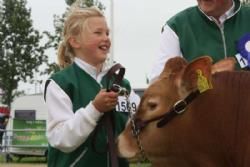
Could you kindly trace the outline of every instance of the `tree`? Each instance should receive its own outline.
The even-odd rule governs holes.
[[[9,107],[15,96],[21,93],[17,91],[19,81],[26,82],[33,79],[34,73],[37,72],[40,65],[48,60],[48,57],[44,54],[45,46],[41,46],[40,41],[42,37],[37,30],[34,29],[32,25],[31,14],[31,10],[26,8],[27,0],[2,0],[2,3],[0,5],[0,23],[1,21],[0,30],[0,85],[3,92],[2,101],[3,104],[7,104]]]
[[[63,24],[66,14],[67,10],[62,16],[54,15],[54,23],[55,33],[53,34],[46,32],[47,35],[49,39],[48,45],[53,48],[57,49],[58,45],[61,40],[61,34],[63,30]],[[99,9],[103,10],[105,9],[104,5],[96,0],[78,0],[79,1],[83,3],[83,6],[88,7],[93,6],[93,5],[98,7]],[[77,0],[74,0],[65,0],[66,4],[70,6],[71,5]]]
[[[54,15],[54,25],[55,31],[54,33],[46,32],[45,33],[47,36],[49,40],[47,44],[47,46],[55,49],[56,51],[61,40],[61,36],[63,29],[63,25],[64,21],[67,11],[62,15],[63,16]],[[78,0],[80,2],[84,5],[81,6],[86,7],[96,6],[101,10],[105,10],[105,9],[104,5],[96,0]],[[48,63],[47,65],[48,67],[45,72],[47,74],[51,74],[49,73],[55,72],[59,70],[59,68],[56,63]],[[70,6],[71,5],[76,1],[76,0],[65,0],[66,4]]]
[[[250,0],[242,0],[242,3],[245,4],[250,4]]]
[[[83,6],[89,7],[93,6],[97,6],[98,8],[102,10],[105,9],[105,8],[102,3],[98,2],[98,0],[79,0],[77,1],[83,2],[81,3],[83,3]],[[69,0],[65,0],[68,6],[69,5],[70,6],[71,5],[75,2],[78,0]]]

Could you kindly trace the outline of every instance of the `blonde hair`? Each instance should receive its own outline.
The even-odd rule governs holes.
[[[87,20],[91,17],[104,17],[104,15],[98,8],[93,6],[84,8],[79,1],[76,1],[71,7],[67,15],[64,23],[64,27],[62,37],[62,41],[59,46],[58,51],[58,63],[60,67],[60,68],[64,68],[71,64],[72,64],[73,60],[75,56],[72,48],[68,41],[71,36],[79,36],[87,26]]]

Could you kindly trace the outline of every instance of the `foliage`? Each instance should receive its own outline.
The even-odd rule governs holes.
[[[102,3],[98,2],[98,0],[79,0],[77,1],[79,1],[84,4],[83,6],[89,7],[93,6],[97,6],[98,8],[102,10],[105,9],[105,8]],[[69,5],[70,6],[71,5],[75,2],[78,0],[75,0],[65,0],[68,6]]]
[[[63,23],[66,16],[66,14],[67,10],[62,16],[54,15],[54,25],[55,31],[54,33],[46,32],[45,33],[47,36],[49,40],[47,44],[47,46],[55,49],[56,51],[61,40],[61,36],[63,29]],[[99,9],[104,10],[106,10],[105,9],[104,5],[96,0],[78,0],[84,4],[82,5],[88,7],[93,6],[97,6]],[[46,69],[45,73],[48,74],[55,72],[59,70],[59,68],[56,63],[51,63],[53,64],[48,63],[48,69]],[[72,4],[77,0],[65,0],[66,4],[70,6]],[[68,7],[67,11],[69,9]]]
[[[19,81],[27,82],[33,78],[35,72],[38,72],[38,68],[42,63],[47,61],[47,56],[44,54],[45,46],[40,46],[40,41],[42,37],[37,30],[34,29],[32,25],[31,14],[31,10],[26,8],[27,0],[2,0],[0,6],[0,20],[1,24],[0,27],[0,76],[1,88],[4,94],[1,99],[3,104],[7,104],[9,107],[15,96],[23,92],[18,92],[17,89]]]
[[[243,4],[250,4],[250,0],[241,0]]]

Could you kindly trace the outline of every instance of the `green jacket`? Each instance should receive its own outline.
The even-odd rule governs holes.
[[[224,26],[220,28],[215,22],[210,20],[205,14],[201,12],[198,6],[192,7],[185,10],[176,15],[170,19],[167,23],[170,27],[177,35],[179,39],[180,43],[180,47],[183,55],[188,61],[190,61],[196,58],[204,55],[208,55],[212,57],[215,62],[222,59],[226,57],[235,56],[237,52],[236,45],[239,39],[245,34],[250,32],[250,6],[241,6],[239,0],[235,0],[235,6],[234,15],[230,18],[225,21]]]
[[[51,78],[62,88],[72,101],[73,107],[74,112],[80,108],[85,106],[94,98],[101,88],[99,84],[93,78],[80,68],[74,63],[70,66],[59,72],[54,74]],[[87,140],[80,146],[74,151],[69,153],[65,153],[53,147],[49,146],[48,157],[48,167],[69,167],[74,163],[73,167],[108,167],[107,163],[107,152],[103,153],[97,153],[93,150],[92,146],[93,134],[91,134]],[[127,114],[120,112],[114,112],[115,124],[115,132],[117,136],[124,128],[125,124],[127,120]],[[99,150],[105,150],[106,146],[106,133],[104,129],[101,129],[96,137],[96,148]],[[127,167],[129,166],[127,161],[123,159],[119,159],[119,167]],[[123,80],[122,86],[123,86],[130,90],[130,86],[127,80]],[[106,75],[101,82],[104,87],[106,86]]]

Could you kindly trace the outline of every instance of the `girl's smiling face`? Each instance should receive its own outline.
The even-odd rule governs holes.
[[[109,29],[107,25],[106,21],[104,17],[100,17],[96,16],[98,17],[92,17],[88,18],[84,24],[83,30],[80,36],[75,38],[77,45],[73,46],[76,56],[82,59],[88,63],[94,66],[97,66],[103,63],[106,59],[110,49],[111,43],[109,36]]]

